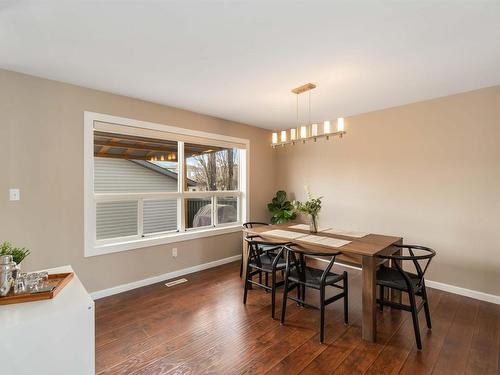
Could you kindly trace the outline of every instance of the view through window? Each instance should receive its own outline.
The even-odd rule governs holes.
[[[237,148],[144,137],[98,131],[94,131],[94,189],[96,220],[96,229],[95,238],[98,243],[106,243],[165,235],[171,233],[240,223],[241,216],[240,161],[241,150]]]

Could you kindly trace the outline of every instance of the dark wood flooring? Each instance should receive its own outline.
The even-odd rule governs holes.
[[[423,311],[420,315],[423,351],[416,351],[410,313],[385,308],[383,313],[378,313],[378,343],[369,343],[361,339],[360,322],[361,314],[360,271],[348,268],[350,287],[350,325],[343,325],[342,300],[328,306],[326,317],[326,343],[320,345],[318,335],[319,312],[309,308],[301,308],[291,303],[287,310],[286,324],[282,325],[270,317],[270,295],[259,289],[250,290],[247,306],[242,304],[242,282],[239,278],[239,263],[233,263],[186,276],[189,282],[169,288],[160,283],[101,299],[96,301],[96,373],[101,374],[356,374],[499,374],[500,350],[500,306],[428,288],[433,324],[433,331],[427,331]],[[308,291],[308,298],[312,301],[318,296]],[[337,272],[343,269],[336,266]]]

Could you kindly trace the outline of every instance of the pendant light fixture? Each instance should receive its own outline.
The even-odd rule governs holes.
[[[272,146],[273,148],[279,145],[284,146],[290,144],[294,145],[299,139],[303,143],[312,139],[315,143],[318,138],[326,138],[327,140],[332,136],[338,136],[341,138],[346,133],[345,129],[344,118],[337,118],[337,130],[332,133],[331,120],[323,120],[323,131],[319,133],[319,128],[318,123],[311,123],[311,91],[318,86],[312,83],[308,83],[293,89],[292,91],[296,96],[296,114],[297,122],[296,127],[288,130],[281,130],[279,140],[278,137],[278,132],[272,133]],[[308,120],[307,124],[300,124],[299,119],[299,95],[304,93],[308,91]]]

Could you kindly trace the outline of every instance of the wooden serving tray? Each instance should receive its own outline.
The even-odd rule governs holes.
[[[4,305],[11,304],[45,300],[54,298],[68,283],[73,277],[74,273],[70,272],[71,273],[64,273],[52,274],[48,275],[48,280],[46,281],[49,285],[53,285],[56,287],[49,292],[33,293],[14,294],[13,287],[8,295],[4,297],[0,297],[0,305]]]

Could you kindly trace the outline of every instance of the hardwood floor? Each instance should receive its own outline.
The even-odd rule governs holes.
[[[96,301],[96,373],[101,374],[322,374],[330,373],[341,374],[499,374],[500,348],[500,306],[428,288],[434,329],[427,332],[423,311],[420,315],[423,350],[417,352],[409,313],[385,308],[383,313],[378,312],[378,342],[373,344],[362,340],[360,325],[361,316],[360,271],[348,268],[350,288],[350,325],[343,325],[342,300],[327,307],[325,344],[319,344],[319,311],[290,304],[284,325],[270,318],[270,295],[259,289],[250,290],[246,307],[242,302],[242,282],[239,278],[239,263],[232,263],[187,276],[189,282],[168,288],[161,283],[105,298]],[[308,290],[308,299],[315,301],[317,296]],[[342,271],[342,267],[336,265],[336,271]],[[277,307],[282,303],[279,297]]]

